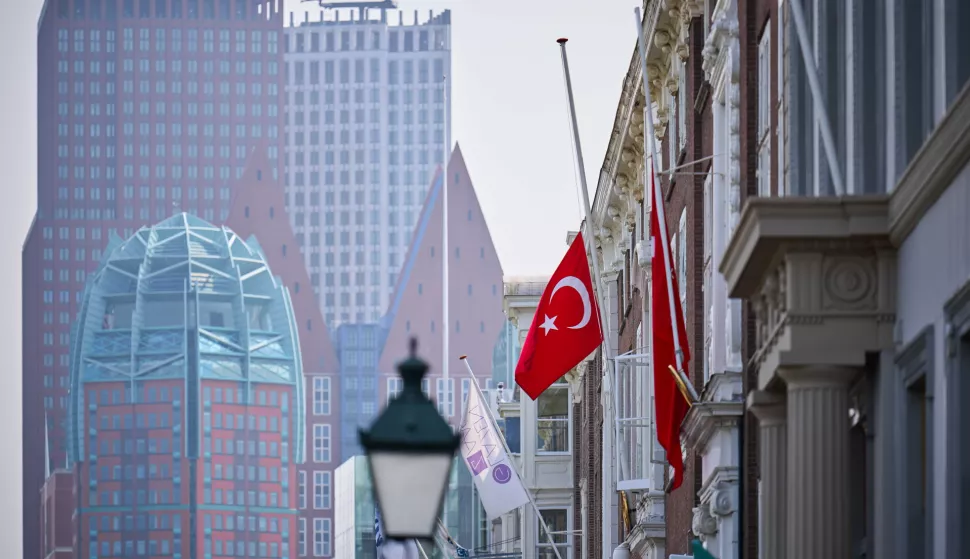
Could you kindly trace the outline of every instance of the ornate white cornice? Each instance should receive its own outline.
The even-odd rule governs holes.
[[[640,63],[638,46],[635,46],[624,82],[611,136],[600,174],[592,210],[593,222],[590,227],[597,247],[596,256],[607,269],[617,259],[622,260],[623,254],[636,248],[622,243],[635,228],[639,215],[639,205],[644,199],[644,133],[643,110],[644,104],[642,67]],[[669,100],[679,87],[679,69],[689,53],[689,32],[691,19],[704,13],[700,0],[648,0],[645,4],[645,16],[642,23],[647,44],[647,79],[651,92],[654,126],[657,137],[663,139],[668,121]],[[644,259],[638,251],[638,261]]]
[[[712,15],[709,33],[705,40],[702,65],[707,79],[711,84],[716,96],[723,93],[724,81],[727,77],[735,84],[738,80],[738,41],[739,27],[736,0],[719,0]]]

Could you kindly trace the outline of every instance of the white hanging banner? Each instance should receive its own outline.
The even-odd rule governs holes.
[[[465,408],[465,413],[460,429],[462,439],[461,454],[472,476],[489,520],[492,520],[531,501],[509,457],[504,449],[502,434],[492,420],[480,391],[476,388],[469,391]]]

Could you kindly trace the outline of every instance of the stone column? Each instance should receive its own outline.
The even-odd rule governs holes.
[[[780,368],[778,373],[787,383],[788,456],[787,461],[787,559],[849,559],[851,551],[848,484],[849,462],[849,384],[860,371],[851,367],[815,366],[809,367]]]
[[[783,395],[760,391],[752,391],[748,398],[748,407],[759,420],[760,484],[759,507],[760,556],[765,559],[786,559],[786,533],[788,529],[786,524],[787,466],[788,451],[786,409]]]

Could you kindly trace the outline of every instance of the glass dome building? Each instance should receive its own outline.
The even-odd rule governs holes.
[[[215,226],[188,214],[178,214],[150,228],[141,229],[126,241],[112,238],[99,269],[89,278],[72,340],[69,433],[69,454],[76,480],[76,549],[78,559],[123,556],[188,558],[237,557],[295,557],[297,542],[295,465],[304,461],[304,419],[303,374],[292,304],[287,289],[272,274],[256,241],[245,241],[226,228]]]

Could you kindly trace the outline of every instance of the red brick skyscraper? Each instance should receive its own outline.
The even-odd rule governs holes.
[[[50,419],[51,463],[63,465],[71,324],[77,316],[87,274],[97,266],[111,230],[123,236],[184,209],[217,224],[226,218],[232,196],[232,182],[240,175],[255,141],[268,142],[275,175],[281,169],[278,157],[283,139],[282,5],[246,0],[46,0],[38,26],[38,211],[23,249],[23,485],[24,557],[35,559],[40,555],[40,492],[44,479],[44,412]]]

